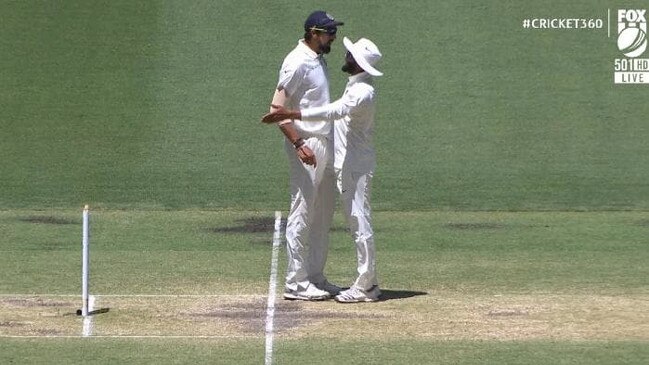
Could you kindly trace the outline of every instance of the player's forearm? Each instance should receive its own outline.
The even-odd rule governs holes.
[[[289,123],[281,123],[279,126],[280,129],[285,136],[296,148],[302,145],[304,142],[297,131],[292,122],[287,122]]]
[[[293,125],[292,119],[296,118],[288,118],[284,120],[279,122],[278,124],[282,132],[291,143],[295,144],[296,140],[300,138],[298,134]],[[281,88],[275,90],[271,104],[270,111],[271,113],[277,110],[274,106],[281,106],[285,107],[288,98],[285,89]]]

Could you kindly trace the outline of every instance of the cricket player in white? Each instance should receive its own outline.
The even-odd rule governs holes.
[[[335,175],[333,169],[333,134],[330,121],[321,118],[316,121],[307,123],[295,118],[286,119],[280,123],[280,128],[286,137],[285,149],[289,158],[290,170],[291,204],[286,227],[287,250],[288,262],[284,298],[292,300],[323,300],[340,293],[340,288],[328,282],[324,275],[329,243],[329,234],[335,203]],[[315,11],[305,21],[305,38],[300,40],[294,50],[286,56],[279,73],[279,79],[272,104],[290,108],[315,107],[326,105],[330,102],[327,66],[322,54],[329,53],[331,44],[336,38],[337,27],[344,24],[323,11]]]
[[[290,110],[281,107],[263,117],[262,122],[272,123],[289,118],[299,119],[304,122],[325,120],[334,121],[336,166],[341,168],[337,171],[338,185],[342,196],[345,212],[357,249],[357,266],[358,276],[353,285],[335,297],[338,302],[361,302],[378,300],[380,295],[376,270],[375,249],[371,218],[370,196],[371,190],[371,182],[376,165],[375,153],[372,140],[374,123],[376,93],[372,81],[373,76],[383,75],[373,66],[381,59],[381,53],[373,42],[363,37],[355,43],[344,37],[343,42],[348,51],[343,70],[351,75],[343,95],[340,99],[328,105]]]

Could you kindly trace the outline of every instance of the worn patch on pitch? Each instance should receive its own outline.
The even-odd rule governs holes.
[[[37,224],[65,225],[74,225],[81,224],[81,222],[77,220],[63,217],[59,217],[48,215],[30,215],[32,216],[19,217],[16,219],[22,222]]]
[[[55,301],[57,300],[38,298],[8,298],[6,299],[0,299],[0,303],[2,303],[10,306],[27,308],[44,307],[68,307],[74,305],[69,302]]]
[[[482,222],[478,222],[472,223],[468,222],[464,223],[446,223],[445,227],[457,230],[494,230],[501,229],[505,228],[505,225],[498,223]]]
[[[271,217],[248,217],[246,218],[235,220],[236,225],[224,227],[216,227],[207,229],[209,232],[216,233],[273,233],[274,231],[275,218]],[[282,218],[282,230],[284,230],[286,225],[286,220]]]
[[[413,300],[387,300],[374,303],[341,304],[333,301],[313,302],[276,300],[273,327],[274,334],[293,338],[313,336],[342,339],[390,339],[485,340],[622,340],[649,341],[649,314],[645,309],[649,300],[648,294],[625,295],[509,294],[492,295],[445,291],[412,296]],[[266,295],[168,296],[135,295],[131,296],[98,296],[95,302],[95,306],[110,307],[110,311],[95,318],[94,335],[113,336],[159,336],[264,337],[267,312],[267,299]],[[70,300],[59,297],[15,296],[0,298],[0,336],[81,336],[82,318],[72,314],[79,308]],[[393,291],[392,295],[406,297],[420,292]]]
[[[18,295],[0,297],[0,337],[5,336],[50,336],[73,335],[80,333],[81,325],[80,319],[73,315],[78,307],[70,301],[61,299],[61,297],[25,296]]]
[[[209,320],[224,321],[234,325],[245,333],[264,333],[267,319],[267,300],[263,298],[256,298],[252,300],[246,300],[219,304],[202,308],[197,308],[193,311],[183,313],[183,315],[190,317],[197,321]],[[292,330],[310,324],[329,320],[346,319],[378,318],[377,315],[369,313],[352,313],[341,311],[329,310],[322,308],[315,310],[307,308],[311,305],[317,305],[327,306],[329,302],[309,303],[298,301],[279,300],[275,303],[273,322],[274,332],[280,333]]]
[[[61,331],[56,329],[48,328],[41,328],[43,329],[38,329],[32,332],[36,335],[45,337],[54,336],[59,336],[65,333]]]
[[[647,305],[647,295],[626,296],[571,295],[547,294],[512,295],[475,295],[445,292],[430,296],[421,296],[417,300],[401,302],[398,311],[394,313],[393,323],[400,324],[392,327],[391,334],[404,336],[443,339],[482,340],[486,339],[507,340],[552,339],[587,340],[600,340],[621,339],[646,341],[649,336],[649,315],[640,308]],[[363,331],[370,333],[368,328],[363,329],[360,323],[343,329],[347,331]]]
[[[14,328],[21,327],[25,327],[27,324],[23,322],[11,321],[3,321],[5,322],[0,322],[0,327]]]
[[[209,232],[214,233],[264,233],[272,235],[274,232],[275,218],[271,217],[247,217],[235,221],[235,225],[223,227],[214,227],[205,229]],[[331,229],[332,232],[346,231],[347,229],[343,227],[333,226]],[[281,228],[282,232],[285,232],[286,226],[286,219],[281,219]]]
[[[487,316],[492,317],[506,317],[525,316],[529,315],[529,310],[517,309],[509,309],[500,308],[496,309],[493,309],[489,311],[488,310]]]

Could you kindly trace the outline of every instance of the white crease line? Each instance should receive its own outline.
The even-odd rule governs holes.
[[[11,294],[12,293],[2,293],[4,294],[0,294],[0,297],[80,297],[80,295],[78,294],[40,294],[34,293],[36,294],[15,293]]]
[[[250,339],[259,338],[258,336],[234,335],[95,335],[88,338],[122,338],[135,339],[140,338],[145,339],[149,338],[160,339]],[[84,336],[76,335],[0,335],[0,338],[13,338],[20,339],[18,338],[35,339],[33,338],[42,339],[56,339],[63,338],[61,339],[85,338]]]
[[[215,297],[229,297],[236,298],[245,297],[256,298],[265,297],[265,294],[189,294],[105,294],[101,295],[93,295],[97,298],[117,298],[121,297],[148,298],[154,298],[158,297],[163,298],[192,298]],[[0,297],[79,297],[79,294],[28,294],[21,293],[17,294],[0,294]]]
[[[245,297],[263,297],[266,295],[260,294],[205,294],[207,295],[199,294],[108,294],[104,295],[96,295],[102,297],[132,297],[153,298],[157,297],[166,298],[191,298],[214,297],[230,297],[234,298]]]
[[[265,365],[272,365],[273,339],[273,332],[276,294],[278,263],[278,254],[281,241],[281,211],[275,211],[275,221],[272,252],[271,269],[269,284],[266,318],[265,335]]]

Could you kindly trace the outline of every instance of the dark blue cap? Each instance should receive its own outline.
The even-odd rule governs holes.
[[[319,10],[312,12],[306,20],[304,25],[305,31],[314,30],[327,31],[332,30],[336,30],[337,27],[345,24],[336,20],[329,14],[324,11]]]

